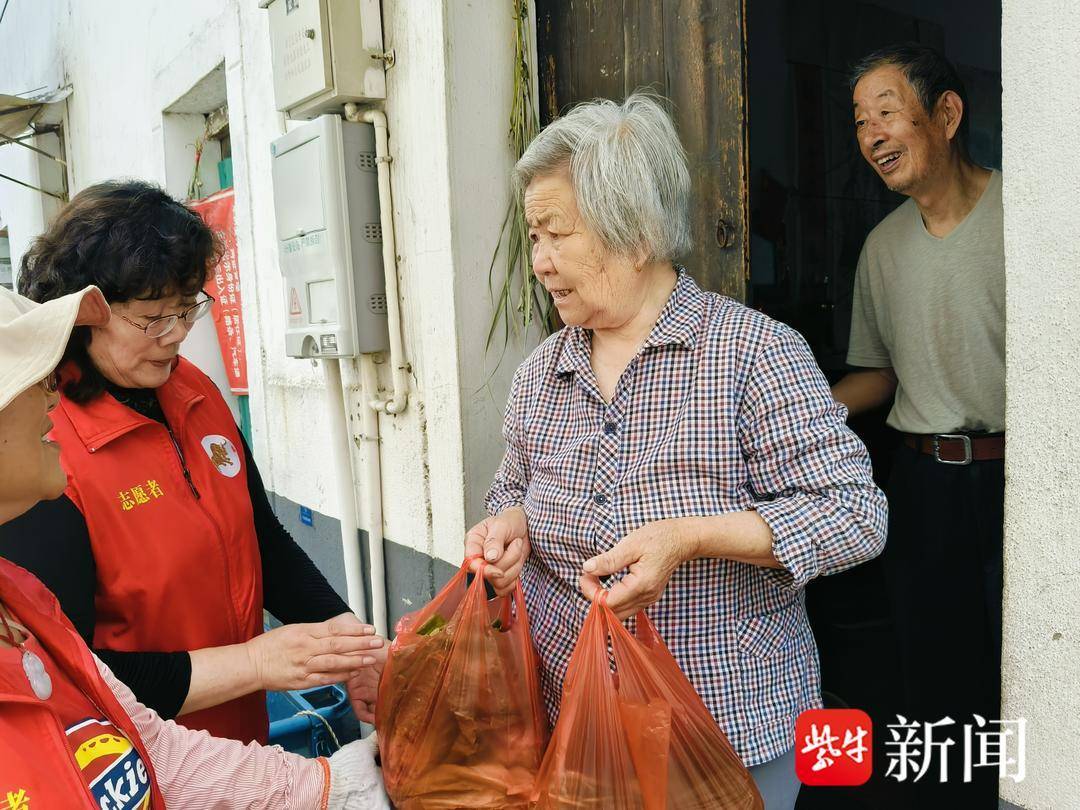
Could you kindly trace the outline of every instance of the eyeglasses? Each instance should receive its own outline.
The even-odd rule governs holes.
[[[53,394],[57,392],[59,387],[59,380],[55,371],[49,374],[39,382],[46,393]]]
[[[207,297],[178,314],[173,314],[154,319],[145,325],[140,324],[115,311],[113,314],[140,330],[149,338],[155,339],[168,335],[182,318],[189,328],[199,319],[209,312],[212,304],[216,299],[204,291],[200,292]]]

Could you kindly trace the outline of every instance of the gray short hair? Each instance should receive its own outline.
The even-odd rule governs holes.
[[[938,101],[945,92],[952,91],[960,98],[963,110],[957,134],[957,144],[964,156],[968,156],[969,124],[972,113],[966,88],[957,70],[940,51],[928,45],[915,42],[909,42],[888,46],[873,52],[864,57],[853,66],[849,75],[849,85],[852,90],[865,75],[881,67],[894,66],[901,71],[916,93],[925,113],[932,114]]]
[[[673,260],[691,252],[689,205],[691,182],[684,150],[672,121],[658,97],[636,91],[621,104],[604,98],[582,104],[551,123],[533,140],[513,169],[512,180],[517,193],[521,193],[534,179],[568,169],[581,217],[599,236],[605,248],[619,255],[628,255],[644,249],[648,260]]]

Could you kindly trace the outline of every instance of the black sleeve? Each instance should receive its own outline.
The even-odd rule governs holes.
[[[284,624],[322,621],[350,610],[348,605],[334,590],[307,554],[298,545],[279,521],[270,504],[260,475],[246,441],[241,437],[247,470],[247,481],[261,557],[265,608]]]
[[[141,703],[153,709],[164,719],[174,719],[187,697],[190,685],[191,671],[191,660],[188,652],[126,652],[98,649],[93,652],[110,668],[117,678],[129,687]]]
[[[40,502],[24,514],[0,526],[0,556],[30,571],[55,595],[62,609],[88,645],[92,642],[95,619],[94,597],[96,588],[96,568],[90,543],[88,528],[81,512],[66,495],[54,500]]]
[[[55,500],[41,502],[19,517],[0,526],[0,555],[34,573],[56,596],[62,609],[88,645],[92,645],[95,621],[96,568],[87,526],[82,514],[70,499],[64,496]],[[94,651],[133,692],[139,700],[167,719],[175,717],[186,698],[190,683],[191,666],[188,652],[121,652],[94,648]]]

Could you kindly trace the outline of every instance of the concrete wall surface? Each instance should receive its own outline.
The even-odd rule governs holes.
[[[1080,102],[1080,23],[1074,4],[1057,0],[1004,0],[1002,32],[1004,199],[1007,288],[1007,421],[1004,643],[1003,653],[1004,717],[1027,720],[1027,777],[1021,782],[1003,781],[1002,797],[1021,807],[1062,809],[1080,806],[1080,771],[1077,767],[1080,738],[1080,518],[1080,431],[1077,418],[1080,382],[1080,173],[1061,169],[1061,135],[1072,130],[1073,111]]]
[[[397,63],[388,72],[386,97],[405,353],[411,367],[409,408],[397,416],[381,415],[379,450],[383,477],[384,528],[388,543],[432,561],[427,578],[407,576],[388,585],[391,618],[419,606],[461,558],[464,530],[482,516],[481,499],[502,454],[500,421],[512,372],[527,350],[516,345],[497,369],[498,349],[484,349],[488,321],[487,270],[508,199],[507,177],[512,161],[505,138],[512,94],[513,22],[509,3],[500,0],[383,0],[382,11],[385,49],[394,49]],[[268,13],[255,0],[118,0],[105,12],[92,0],[13,3],[0,27],[0,90],[70,84],[74,90],[66,102],[67,157],[72,195],[87,185],[118,176],[147,178],[180,195],[193,165],[195,128],[185,126],[213,106],[227,101],[236,195],[235,228],[243,288],[254,455],[286,525],[298,525],[293,513],[301,504],[332,521],[341,512],[329,459],[332,457],[322,371],[311,362],[285,357],[283,333],[286,313],[273,209],[269,143],[294,126],[274,106]],[[13,261],[49,218],[33,195],[0,184],[0,214],[11,230]],[[316,556],[333,581],[341,582],[341,548],[331,531],[305,536],[304,543],[338,543],[338,548],[316,548]],[[357,438],[361,403],[355,362],[342,362],[353,439]],[[215,365],[204,341],[191,341],[204,368]],[[353,441],[352,460],[358,470],[366,442]],[[390,386],[388,358],[380,358],[380,385]],[[0,152],[0,172],[5,160],[28,164],[26,156]],[[27,41],[37,42],[33,54],[23,54]]]

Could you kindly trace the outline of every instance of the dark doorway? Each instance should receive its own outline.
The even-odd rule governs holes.
[[[745,99],[743,61],[743,0],[536,0],[541,125],[545,124],[577,102],[601,98],[621,99],[638,88],[649,88],[671,100],[673,116],[688,157],[693,183],[691,210],[694,251],[684,262],[691,274],[705,287],[744,300],[748,267],[748,224],[746,201]]]
[[[859,153],[854,138],[848,71],[853,63],[874,49],[897,42],[920,41],[940,48],[957,67],[968,90],[972,157],[984,166],[1001,168],[1000,1],[988,0],[747,0],[747,65],[750,238],[750,275],[746,302],[799,330],[810,344],[825,374],[832,382],[844,375],[854,276],[860,250],[869,231],[905,198],[887,190]],[[802,789],[799,810],[909,807],[884,775],[886,729],[898,665],[880,565],[872,561],[847,572],[813,581],[807,589],[807,606],[819,645],[825,704],[866,709],[875,720],[875,776],[867,786],[854,789]],[[878,482],[884,487],[898,435],[884,425],[887,408],[851,421],[870,449]]]

